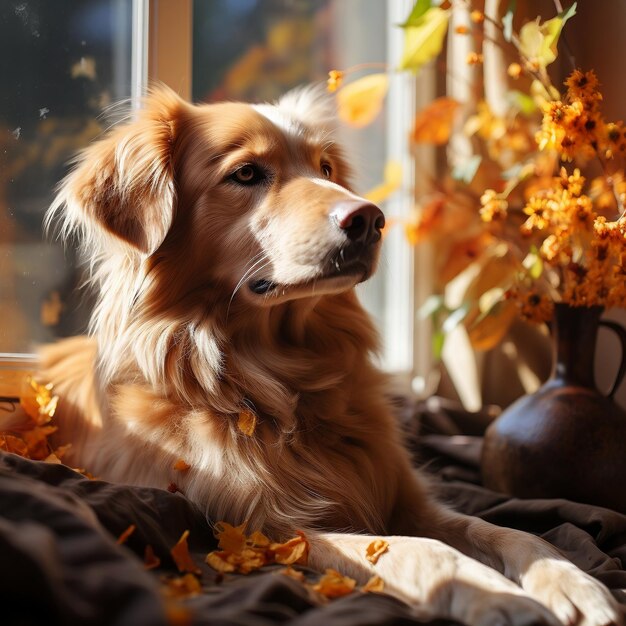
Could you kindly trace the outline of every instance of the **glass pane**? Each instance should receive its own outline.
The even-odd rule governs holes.
[[[254,102],[273,101],[291,88],[326,79],[330,69],[344,69],[355,65],[386,62],[387,2],[379,0],[213,0],[194,3],[193,36],[193,100],[198,101],[240,100]],[[342,140],[350,157],[355,174],[355,188],[362,194],[380,182],[387,152],[385,115],[381,115],[372,125],[362,130],[342,129]],[[384,272],[380,272],[360,289],[362,300],[381,323],[385,313],[383,282]],[[385,260],[383,251],[382,267],[384,271]],[[351,78],[360,76],[356,72]]]
[[[84,331],[89,307],[85,292],[75,289],[81,280],[73,250],[53,241],[46,243],[42,234],[42,218],[71,156],[104,130],[108,123],[100,115],[106,106],[130,95],[131,0],[27,0],[18,1],[0,0],[0,75],[2,82],[0,107],[0,352],[28,352],[35,343]]]

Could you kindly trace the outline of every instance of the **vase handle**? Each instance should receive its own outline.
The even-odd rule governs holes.
[[[607,320],[600,320],[599,324],[614,331],[620,340],[622,352],[620,366],[615,381],[607,395],[607,397],[612,398],[620,386],[620,385],[626,374],[626,330],[619,324],[615,322]]]

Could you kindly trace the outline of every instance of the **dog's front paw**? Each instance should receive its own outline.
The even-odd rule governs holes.
[[[605,586],[569,562],[552,559],[538,559],[527,571],[522,578],[521,583],[525,591],[549,608],[565,625],[588,626],[621,626],[623,623],[617,603]]]
[[[390,545],[389,552],[381,557],[374,570],[385,580],[385,590],[414,606],[419,614],[421,608],[429,615],[447,617],[471,626],[561,626],[560,622],[550,610],[518,586],[495,570],[462,554],[448,546],[434,540],[395,537],[388,538]]]

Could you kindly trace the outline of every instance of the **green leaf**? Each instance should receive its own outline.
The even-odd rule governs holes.
[[[449,21],[449,11],[435,7],[431,7],[413,24],[404,27],[404,47],[399,69],[417,71],[434,58],[441,52]]]
[[[435,360],[440,360],[442,355],[443,350],[445,341],[445,334],[441,330],[437,330],[433,332],[431,341],[432,341],[431,347],[433,356]]]
[[[540,25],[538,21],[530,22],[524,25],[520,31],[520,50],[522,54],[532,61],[536,61],[544,68],[555,60],[557,55],[557,45],[560,34],[565,23],[576,14],[576,3],[575,3],[556,17]]]
[[[467,160],[455,166],[451,174],[453,179],[461,181],[467,184],[471,183],[474,178],[482,160],[481,155],[474,155]]]
[[[530,251],[523,261],[523,267],[527,270],[529,275],[533,280],[537,280],[541,276],[543,272],[543,261],[538,252],[537,248],[534,246],[532,246]]]
[[[514,13],[516,9],[516,0],[511,0],[508,5],[506,13],[502,19],[503,29],[503,33],[504,39],[509,43],[512,39],[512,33],[513,21]]]
[[[420,19],[431,7],[431,0],[416,0],[411,12],[405,22],[400,26],[403,28],[410,26],[414,26],[418,25]]]
[[[537,105],[534,99],[527,94],[517,90],[512,90],[507,93],[507,99],[510,105],[518,110],[525,116],[530,116],[537,111]]]

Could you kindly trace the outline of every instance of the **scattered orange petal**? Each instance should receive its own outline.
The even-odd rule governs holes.
[[[258,531],[256,531],[250,535],[247,541],[248,545],[256,547],[267,547],[270,545],[270,541],[265,535]]]
[[[250,438],[254,434],[256,427],[257,421],[257,417],[255,413],[249,409],[245,408],[239,413],[237,425],[239,431]]]
[[[55,426],[37,426],[32,429],[24,432],[22,436],[28,448],[29,455],[31,459],[42,460],[46,458],[50,453],[50,447],[48,443],[48,437],[59,429]]]
[[[85,469],[83,468],[70,468],[74,471],[86,477],[90,480],[97,480],[97,478],[92,474]]]
[[[152,547],[149,543],[145,548],[144,555],[144,567],[146,570],[150,570],[160,567],[161,562],[160,558],[156,556]]]
[[[56,455],[59,459],[63,459],[63,458],[68,451],[72,446],[71,442],[70,444],[59,446],[54,450],[54,455]]]
[[[388,551],[389,547],[388,542],[382,539],[376,539],[369,544],[366,550],[366,556],[367,560],[373,564],[377,563],[381,555]]]
[[[128,528],[121,533],[116,542],[120,545],[124,544],[127,540],[134,532],[136,530],[136,526],[134,524],[130,524]]]
[[[463,25],[460,25],[455,28],[455,33],[460,34],[467,34],[469,33],[469,29],[467,26]]]
[[[304,583],[305,579],[304,573],[294,569],[290,566],[286,567],[286,568],[279,570],[279,573],[283,575],[296,580],[299,582]]]
[[[29,458],[28,447],[22,439],[8,434],[0,434],[0,450],[3,450],[7,452],[16,454],[25,458]]]
[[[43,458],[44,462],[54,464],[62,464],[62,463],[61,459],[54,453],[50,453],[44,460]]]
[[[191,611],[185,606],[179,603],[178,598],[187,596],[176,596],[168,596],[167,592],[162,592],[166,596],[165,609],[166,619],[169,626],[191,626],[193,622],[193,617]],[[188,596],[196,594],[187,594]]]
[[[202,589],[201,585],[197,577],[190,573],[188,573],[182,576],[171,578],[162,578],[162,593],[169,598],[184,598],[197,595],[201,593]]]
[[[326,569],[325,574],[313,588],[317,592],[328,598],[334,598],[348,595],[354,591],[356,584],[355,580],[342,575],[338,572],[332,569]]]
[[[208,565],[218,572],[225,573],[234,572],[236,568],[235,565],[227,560],[229,553],[224,551],[214,551],[207,554],[205,561]]]
[[[483,13],[481,11],[477,10],[473,10],[470,14],[470,19],[475,23],[479,24],[484,22],[485,17]]]
[[[374,574],[368,581],[361,589],[364,593],[368,593],[372,592],[379,593],[384,591],[384,581],[378,576]]]
[[[270,545],[270,549],[273,554],[275,562],[286,565],[290,565],[296,563],[306,565],[308,560],[309,544],[303,532],[297,531],[297,536],[282,544],[274,543]]]
[[[232,559],[237,565],[238,571],[243,574],[247,574],[267,564],[267,559],[264,550],[248,549],[244,549],[240,554],[232,555],[229,560]]]
[[[215,526],[214,536],[219,540],[218,546],[221,550],[231,552],[240,552],[246,545],[246,535],[243,533],[246,526],[246,522],[236,527],[233,526],[225,522],[218,522]]]
[[[179,571],[184,572],[188,572],[197,574],[201,574],[201,570],[194,562],[189,552],[187,538],[189,535],[189,530],[185,530],[181,537],[174,547],[170,551],[173,558]]]
[[[182,459],[178,459],[173,466],[174,470],[183,472],[188,470],[191,466]]]

